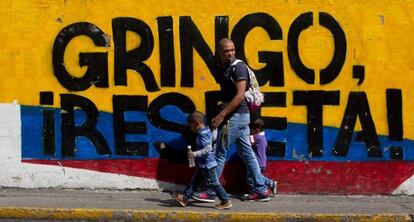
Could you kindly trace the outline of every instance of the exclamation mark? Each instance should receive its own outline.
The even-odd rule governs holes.
[[[403,133],[402,110],[402,93],[400,89],[387,89],[386,91],[387,111],[387,115],[389,135],[389,141],[403,141]],[[391,146],[390,151],[390,159],[403,159],[403,150],[402,146]]]
[[[55,143],[55,114],[54,116],[55,111],[52,109],[48,109],[42,108],[43,122],[42,138],[43,146],[43,151],[44,155],[55,155],[56,148]],[[40,105],[53,105],[54,97],[53,92],[46,91],[48,92],[40,92]]]

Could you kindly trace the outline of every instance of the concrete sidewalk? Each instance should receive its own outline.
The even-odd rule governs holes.
[[[232,196],[233,209],[221,211],[214,209],[214,204],[194,202],[189,206],[185,208],[179,206],[169,193],[156,191],[139,191],[93,190],[55,189],[20,189],[2,188],[0,194],[0,221],[33,220],[76,220],[80,221],[89,220],[112,221],[232,221],[373,221],[413,221],[414,209],[414,196],[344,196],[322,195],[278,195],[269,202],[262,203],[256,202],[240,202],[236,196]]]

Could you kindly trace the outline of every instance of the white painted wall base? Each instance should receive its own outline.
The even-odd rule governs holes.
[[[414,195],[414,175],[413,175],[401,184],[392,194],[399,195],[399,194],[408,195]]]

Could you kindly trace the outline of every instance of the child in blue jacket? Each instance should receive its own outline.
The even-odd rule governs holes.
[[[226,192],[220,183],[216,173],[216,169],[217,163],[215,159],[212,144],[212,134],[209,128],[205,126],[204,120],[205,116],[202,112],[195,111],[188,116],[188,123],[191,130],[197,134],[196,141],[196,146],[193,152],[189,150],[187,154],[189,158],[195,158],[197,170],[192,177],[190,184],[186,188],[183,194],[175,194],[175,197],[181,206],[185,207],[188,203],[189,199],[191,199],[193,194],[197,189],[203,179],[207,186],[216,193],[221,202],[214,207],[217,209],[227,209],[232,207],[232,203],[230,201]]]

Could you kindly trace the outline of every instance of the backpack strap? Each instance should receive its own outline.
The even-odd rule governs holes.
[[[231,67],[232,65],[232,67],[241,62],[244,63],[243,61],[239,59],[235,59],[230,65]]]
[[[234,74],[235,70],[235,66],[239,63],[243,63],[246,67],[249,73],[250,70],[248,69],[250,69],[243,61],[239,59],[236,59],[231,63],[229,68],[233,69],[231,70]],[[250,83],[250,74],[248,74],[247,84],[247,88],[249,87]],[[232,77],[232,76],[229,77],[230,79],[233,83],[234,85],[235,83],[235,82],[233,78]]]

